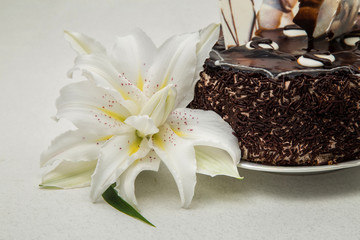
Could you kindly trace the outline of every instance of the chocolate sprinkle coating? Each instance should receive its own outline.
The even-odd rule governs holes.
[[[242,159],[269,165],[317,165],[332,164],[351,160],[360,159],[360,78],[350,70],[339,69],[314,75],[305,73],[292,76],[287,75],[274,78],[260,72],[243,71],[229,66],[216,66],[212,60],[208,59],[201,74],[201,80],[196,84],[195,97],[189,107],[209,110],[213,110],[222,116],[232,127],[239,141],[239,145],[242,152]]]

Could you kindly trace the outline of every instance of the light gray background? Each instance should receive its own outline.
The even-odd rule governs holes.
[[[105,0],[101,1],[69,0],[0,0],[0,201],[0,239],[197,239],[360,239],[360,168],[356,168],[318,175],[297,176],[281,175],[240,170],[245,179],[241,181],[225,177],[211,177],[199,175],[195,195],[190,209],[182,209],[175,183],[164,166],[158,173],[148,172],[141,174],[136,181],[136,193],[142,214],[158,227],[153,228],[118,212],[103,202],[92,204],[89,198],[89,189],[65,190],[40,190],[37,186],[40,181],[39,156],[54,137],[73,126],[67,121],[54,122],[50,117],[56,113],[55,102],[61,87],[71,82],[66,76],[67,70],[72,66],[75,55],[63,38],[63,29],[82,32],[97,39],[110,49],[117,35],[124,35],[136,27],[142,28],[158,45],[171,35],[198,30],[211,22],[219,22],[217,0]]]

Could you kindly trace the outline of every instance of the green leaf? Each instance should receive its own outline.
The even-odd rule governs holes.
[[[120,197],[115,189],[115,184],[114,182],[102,195],[102,196],[106,202],[116,209],[132,217],[142,221],[154,227],[156,227],[146,219],[134,208]]]

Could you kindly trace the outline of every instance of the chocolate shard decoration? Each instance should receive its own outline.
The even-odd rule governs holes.
[[[293,24],[292,20],[298,9],[298,0],[219,0],[221,12],[221,17],[222,29],[226,48],[243,45],[249,41],[255,35],[263,30],[274,29],[288,25]]]
[[[315,38],[326,37],[331,40],[350,31],[356,22],[360,6],[360,0],[219,0],[220,4],[222,28],[226,48],[242,45],[250,41],[253,36],[258,35],[264,30],[270,30],[286,26],[295,23],[306,31],[309,38],[309,43]],[[312,44],[309,45],[311,49]]]
[[[337,13],[332,22],[328,30],[327,31],[327,35],[332,39],[345,33],[349,32],[356,23],[356,21],[360,5],[360,1],[358,0],[352,0],[348,1],[340,1],[340,2]],[[333,34],[332,38],[330,36]]]
[[[225,45],[228,49],[230,47],[242,45],[249,41],[251,38],[255,29],[255,15],[253,2],[249,0],[219,0],[220,5],[222,29],[225,41]]]
[[[259,30],[269,30],[278,28],[293,24],[293,19],[298,10],[298,0],[264,0],[262,5],[257,13],[257,19],[259,27]]]
[[[299,10],[293,21],[307,32],[308,36],[313,38],[317,38],[325,36],[330,40],[343,34],[350,31],[353,26],[356,22],[356,19],[360,5],[359,0],[299,0],[300,4],[299,6]]]

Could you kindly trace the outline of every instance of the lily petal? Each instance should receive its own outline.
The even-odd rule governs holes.
[[[213,177],[217,175],[224,175],[232,177],[241,179],[238,172],[237,168],[232,159],[230,155],[225,151],[221,149],[212,147],[204,146],[195,146],[196,157],[197,165],[197,173],[208,175]]]
[[[89,55],[80,55],[76,58],[74,67],[68,73],[69,77],[73,77],[73,73],[78,70],[82,72],[84,76],[88,77],[90,81],[95,81],[96,84],[105,88],[113,89],[119,92],[124,100],[130,100],[134,102],[137,106],[141,106],[146,100],[145,95],[135,86],[130,82],[120,73],[115,69],[110,61],[106,56],[102,55],[94,54]]]
[[[124,93],[121,93],[122,90],[116,90],[112,87],[107,86],[108,83],[103,84],[105,80],[100,76],[95,73],[84,70],[86,69],[82,70],[82,75],[86,77],[89,81],[90,82],[98,87],[103,88],[111,92],[118,101],[120,103],[132,114],[136,114],[140,111],[139,110],[138,102],[134,102],[134,101],[127,97],[126,98],[127,100],[124,99]]]
[[[41,185],[39,186],[47,188],[51,187],[60,188],[71,188],[88,186],[92,175],[96,165],[101,146],[109,139],[113,136],[109,135],[104,137],[105,132],[98,133],[93,131],[87,131],[78,130],[74,131],[69,131],[54,139],[50,147],[42,153],[40,163],[42,167],[51,167],[44,172]]]
[[[200,41],[197,43],[196,48],[196,56],[197,54],[196,63],[196,67],[193,78],[192,83],[192,85],[190,89],[187,93],[184,98],[177,106],[178,107],[185,107],[193,100],[194,96],[194,92],[195,86],[197,82],[200,78],[200,73],[203,69],[203,65],[207,57],[208,58],[209,57],[209,53],[212,48],[218,39],[219,37],[220,25],[218,24],[210,24],[210,25],[203,29],[199,32],[200,37]]]
[[[127,36],[118,38],[115,46],[110,56],[113,64],[119,73],[123,74],[123,76],[142,91],[145,81],[147,81],[145,78],[148,69],[153,61],[155,55],[157,50],[154,44],[150,38],[141,30],[137,29],[131,34]]]
[[[145,105],[142,109],[140,113],[140,115],[147,115],[152,119],[154,123],[157,127],[163,124],[166,120],[171,112],[174,108],[174,105],[176,100],[177,94],[176,89],[171,85],[167,86],[156,93],[147,101]]]
[[[183,108],[179,108],[172,112],[169,117],[167,122],[173,130],[178,136],[192,141],[195,146],[205,146],[220,149],[226,152],[232,160],[234,169],[236,170],[236,166],[240,160],[240,156],[241,156],[237,138],[233,135],[233,131],[229,124],[224,121],[219,115],[212,111],[208,111]],[[219,161],[227,161],[228,157],[224,154],[224,158],[219,158]],[[216,151],[209,148],[208,151]],[[217,155],[222,151],[218,151]]]
[[[69,42],[72,48],[79,54],[92,54],[90,53],[106,54],[106,50],[105,49],[100,43],[89,37],[83,34],[75,32],[65,31],[64,30],[65,35],[65,39]]]
[[[46,188],[60,188],[65,189],[74,188],[85,187],[90,185],[91,177],[95,169],[98,160],[93,160],[91,161],[76,161],[78,162],[64,161],[60,162],[56,167],[44,175],[42,179],[41,187]]]
[[[147,155],[150,150],[147,139],[138,137],[134,132],[129,133],[116,136],[112,137],[101,149],[98,161],[98,164],[92,177],[91,188],[91,199],[95,202],[111,184],[115,183],[117,179],[128,167],[132,165],[135,160],[142,158]]]
[[[122,99],[118,97],[116,92],[112,91],[93,85],[91,82],[85,81],[71,84],[66,86],[61,90],[61,94],[57,101],[57,109],[58,107],[57,119],[64,118],[71,120],[78,128],[87,129],[100,129],[111,130],[115,133],[120,133],[128,130],[128,127],[123,123],[126,118],[131,115],[130,111],[121,104]]]
[[[179,191],[182,204],[183,207],[189,207],[194,194],[194,191],[196,183],[196,166],[195,151],[191,141],[186,140],[180,137],[173,132],[169,125],[165,123],[160,129],[160,132],[154,135],[153,134],[151,145],[152,143],[153,148],[157,154],[166,165],[169,170],[172,174],[177,185]]]
[[[154,122],[149,116],[145,115],[141,116],[131,116],[125,120],[125,123],[135,128],[138,132],[137,134],[142,136],[143,137],[157,133],[159,130],[154,123]]]
[[[97,159],[98,153],[99,155],[101,145],[108,139],[104,138],[104,135],[94,132],[87,132],[80,130],[75,130],[64,133],[53,140],[49,148],[41,154],[40,163],[41,167],[52,165],[56,162],[61,161],[71,161],[75,162],[84,161],[91,161]]]
[[[115,188],[119,194],[126,202],[130,204],[135,208],[137,204],[135,193],[135,182],[136,178],[139,174],[141,172],[145,170],[158,171],[160,163],[160,159],[152,149],[147,156],[136,161],[118,178],[117,183]]]
[[[172,84],[177,89],[178,95],[175,106],[183,99],[192,85],[192,80],[194,75],[196,64],[196,46],[199,41],[199,32],[175,36],[166,41],[159,49],[153,64],[150,68],[146,77],[149,81],[145,82],[144,89],[145,95],[149,97],[156,93],[156,92],[170,84]]]

